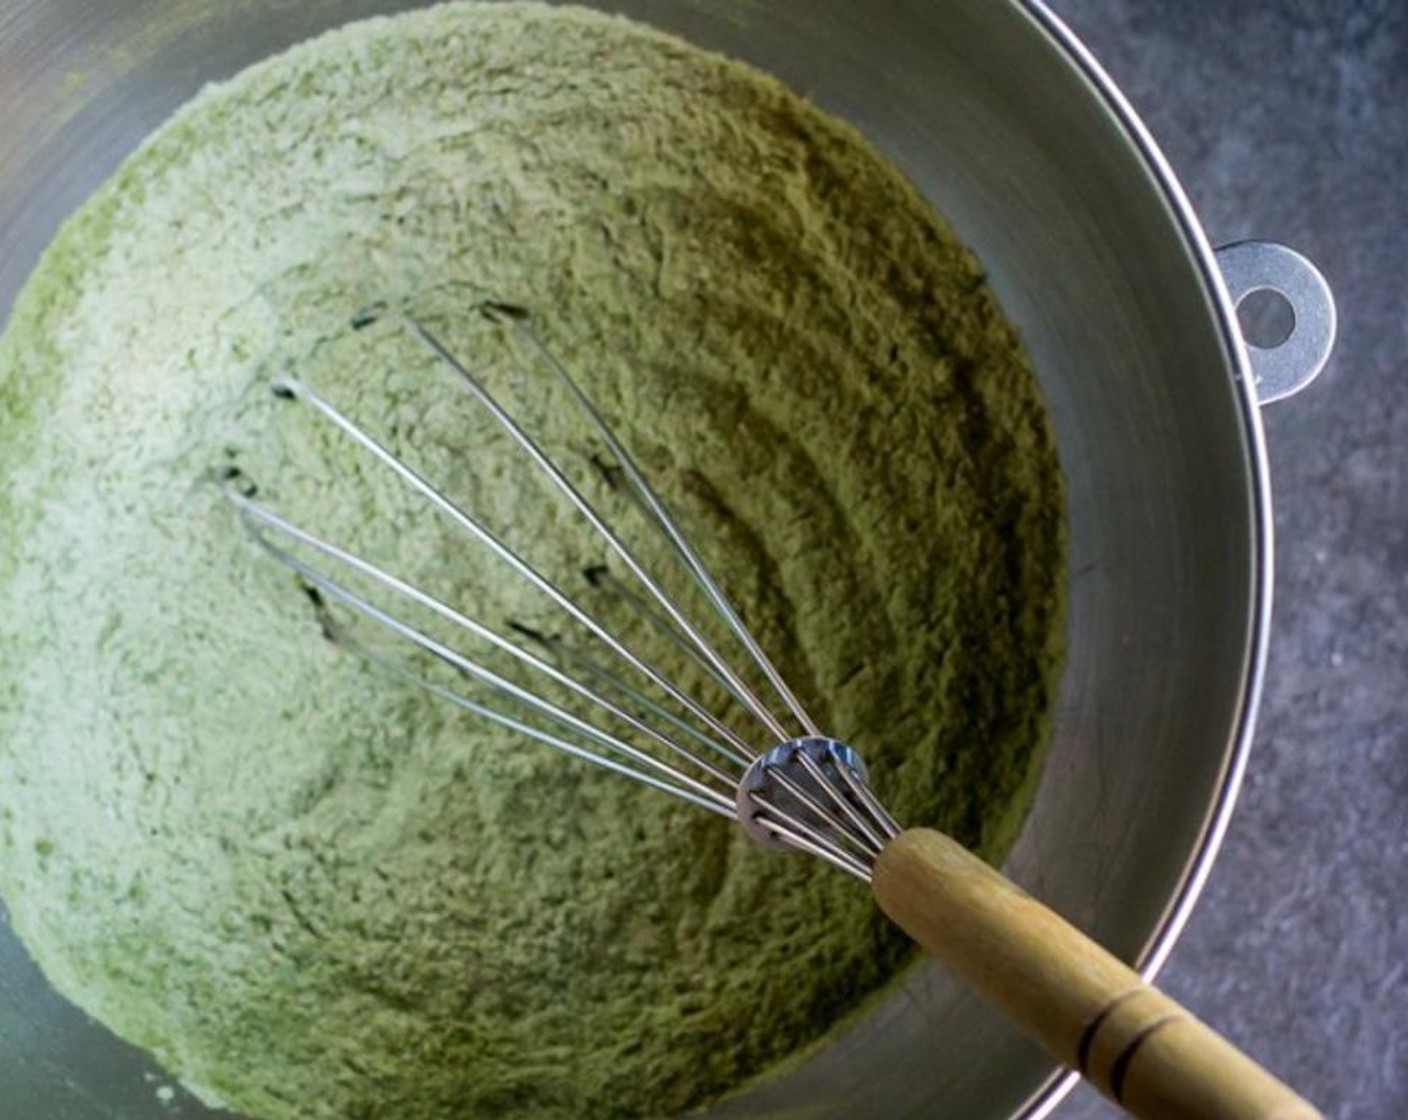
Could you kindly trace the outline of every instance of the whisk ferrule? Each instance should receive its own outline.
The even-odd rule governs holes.
[[[755,758],[738,785],[735,802],[739,822],[750,837],[766,847],[800,849],[814,853],[862,877],[868,877],[868,869],[890,838],[899,833],[898,825],[869,790],[867,770],[858,752],[842,741],[822,736],[806,736],[783,742]]]

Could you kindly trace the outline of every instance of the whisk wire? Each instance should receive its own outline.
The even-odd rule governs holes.
[[[606,568],[589,570],[587,577],[594,586],[605,591],[622,602],[679,650],[687,658],[729,695],[741,704],[747,705],[747,700],[737,689],[733,680],[720,674],[713,664],[702,656],[694,645],[683,635],[643,597],[633,591]],[[770,733],[775,734],[775,730],[770,728]]]
[[[495,321],[507,326],[527,342],[565,388],[616,459],[634,489],[653,516],[654,523],[664,534],[715,610],[720,615],[808,735],[820,735],[817,726],[743,621],[675,520],[628,452],[565,367],[521,316],[509,313],[500,305],[488,303],[481,308]],[[784,740],[788,737],[784,730],[779,737]]]
[[[509,626],[549,649],[555,656],[581,673],[620,695],[634,706],[669,724],[682,734],[690,737],[705,747],[726,757],[744,769],[751,764],[751,759],[739,754],[730,747],[709,738],[704,732],[654,700],[584,654],[578,652],[561,639],[542,634],[515,623]]]
[[[733,816],[733,800],[712,787],[508,679],[395,616],[256,532],[255,539],[277,560],[344,605],[412,643],[457,670],[560,725],[565,726],[605,748],[670,777],[695,795],[690,800],[705,799]],[[460,696],[464,706],[499,723],[517,730],[531,726],[493,708]],[[612,768],[656,786],[677,792],[676,787],[628,767],[612,764]],[[563,740],[559,741],[572,747],[568,753],[606,764],[614,761]],[[459,696],[429,681],[402,672],[438,695]],[[246,508],[255,518],[263,514],[278,518],[246,499]],[[700,765],[700,758],[676,746],[680,755]],[[729,777],[710,767],[705,767],[727,784]],[[532,736],[541,740],[551,734],[540,730]]]
[[[480,380],[443,345],[436,335],[413,317],[400,316],[457,376],[461,383],[547,476],[578,513],[585,518],[664,612],[715,670],[729,682],[730,690],[759,720],[769,732],[780,739],[788,738],[787,730],[689,619],[675,601],[628,548],[615,531],[533,438],[497,401]]]
[[[686,801],[732,820],[736,815],[732,800],[714,795],[705,796],[629,766],[615,759],[584,747],[489,706],[477,702],[426,678],[414,674],[386,659],[354,645],[353,650],[382,669],[429,693],[479,717],[567,754]]]
[[[836,846],[834,841],[791,814],[774,806],[768,806],[767,825],[773,833],[795,848],[817,856],[832,865],[868,882],[871,876],[866,865]]]
[[[735,781],[731,776],[623,708],[615,704],[548,662],[506,639],[477,620],[365,559],[325,540],[245,497],[236,494],[232,498],[246,516],[344,564],[402,596],[430,610],[452,624],[469,632],[535,671],[555,681],[728,785]],[[330,590],[335,581],[288,551],[275,545],[256,532],[256,537],[265,548],[303,577],[320,588]],[[700,739],[717,751],[723,747],[698,733]],[[356,596],[358,602],[370,602],[362,596]]]
[[[778,769],[771,775],[778,785],[809,810],[817,818],[830,827],[835,834],[843,838],[844,843],[860,850],[861,854],[872,858],[879,853],[880,846],[876,845],[872,851],[867,846],[864,839],[856,836],[847,830],[844,822],[824,804],[822,800],[788,776],[785,771]],[[765,804],[758,795],[752,794],[753,799],[761,804]],[[770,805],[773,812],[778,812],[776,805]],[[829,789],[829,785],[823,784],[823,789]]]
[[[798,753],[797,761],[812,777],[817,786],[868,843],[869,855],[878,856],[886,842],[849,800],[838,791],[822,768],[808,753]],[[847,836],[853,835],[837,821],[837,830]],[[839,772],[849,777],[849,771],[845,768],[839,768]]]
[[[746,740],[608,630],[564,592],[437,488],[304,382],[285,377],[277,386],[284,394],[307,403],[402,479],[454,522],[471,534],[510,568],[553,601],[621,658],[706,725],[745,754],[754,753]]]
[[[865,807],[874,822],[880,826],[886,840],[892,839],[901,833],[902,827],[865,783],[860,781],[845,767],[837,769],[841,780],[857,801]]]

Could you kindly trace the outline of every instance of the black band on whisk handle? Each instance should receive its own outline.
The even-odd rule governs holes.
[[[894,838],[880,855],[873,872],[873,893],[882,910],[931,954],[1004,1011],[1008,1018],[1062,1061],[1076,1067],[1097,1088],[1141,1120],[1321,1120],[1321,1114],[1296,1093],[1103,948],[952,839],[929,829],[911,829]]]

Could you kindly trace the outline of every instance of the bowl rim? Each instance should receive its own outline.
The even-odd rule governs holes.
[[[1221,764],[1221,772],[1177,885],[1133,962],[1142,977],[1151,982],[1167,962],[1200,897],[1227,832],[1243,780],[1261,699],[1268,650],[1274,567],[1272,503],[1265,441],[1252,370],[1233,302],[1216,259],[1214,248],[1171,164],[1146,125],[1115,82],[1076,33],[1041,0],[1014,0],[1016,7],[1081,76],[1140,159],[1175,224],[1186,252],[1202,281],[1202,290],[1233,381],[1240,414],[1248,470],[1245,475],[1251,509],[1247,638],[1242,671],[1241,698]],[[1062,1069],[1053,1073],[1015,1115],[1014,1120],[1040,1120],[1050,1115],[1081,1079],[1075,1071]]]

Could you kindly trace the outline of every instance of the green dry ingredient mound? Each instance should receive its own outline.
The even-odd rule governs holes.
[[[975,261],[914,190],[857,135],[758,72],[617,18],[527,4],[456,5],[348,26],[206,90],[130,159],[62,231],[17,303],[0,351],[0,880],[16,928],[56,988],[211,1099],[265,1120],[660,1117],[700,1106],[808,1049],[887,987],[915,956],[858,883],[815,860],[761,851],[728,822],[496,730],[328,642],[323,611],[250,542],[219,482],[234,467],[268,504],[484,617],[561,633],[564,619],[303,407],[273,399],[270,378],[293,371],[345,408],[686,681],[693,670],[581,570],[611,560],[424,348],[391,321],[354,333],[348,315],[375,297],[410,307],[532,424],[593,499],[631,523],[603,450],[542,373],[471,307],[485,297],[521,304],[631,446],[822,726],[861,748],[880,792],[903,821],[939,825],[994,858],[1013,840],[1034,785],[1061,643],[1062,486],[1037,384]],[[664,555],[636,523],[644,555]],[[359,629],[381,655],[395,645]]]

